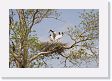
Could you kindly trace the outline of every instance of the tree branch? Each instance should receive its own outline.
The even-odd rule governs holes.
[[[33,18],[32,22],[30,26],[30,31],[32,27],[33,26],[35,21],[35,17],[38,12],[38,9],[37,9],[33,16]]]
[[[66,47],[63,48],[68,49],[73,48],[75,45],[79,43],[82,42],[89,40],[92,40],[88,38],[87,39],[78,41],[73,44],[69,47],[64,46]],[[77,46],[78,46],[79,45],[77,45]]]
[[[55,49],[45,52],[41,52],[37,54],[32,57],[31,58],[29,61],[29,63],[36,59],[37,57],[38,59],[38,56],[46,54],[53,53],[57,51],[57,49],[53,48]],[[82,42],[83,41],[92,40],[90,39],[86,39],[84,40],[83,40],[76,42],[69,47],[63,46],[64,49],[68,49],[73,48],[76,44]],[[61,53],[60,55],[62,56]],[[63,57],[64,57],[64,56],[63,55]]]
[[[45,17],[47,18],[56,19],[57,20],[65,23],[66,22],[56,17]]]
[[[11,53],[13,56],[16,61],[17,59],[18,64],[19,63],[21,62],[19,58],[18,60],[18,56],[13,52],[13,54],[11,51]]]
[[[29,63],[36,59],[37,58],[39,58],[37,57],[44,54],[48,54],[52,52],[50,51],[46,52],[41,52],[37,54],[32,57],[31,58],[29,61]]]

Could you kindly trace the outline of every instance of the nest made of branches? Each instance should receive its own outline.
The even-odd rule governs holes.
[[[41,47],[40,51],[44,52],[51,51],[53,51],[50,53],[54,53],[59,54],[65,51],[65,47],[67,46],[67,43],[55,42],[41,42]]]

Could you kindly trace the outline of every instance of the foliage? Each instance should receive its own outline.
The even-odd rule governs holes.
[[[8,66],[10,67],[18,67],[23,68],[28,67],[28,62],[29,64],[28,60],[30,53],[33,53],[39,49],[39,42],[37,37],[30,36],[32,32],[32,30],[31,30],[34,25],[40,23],[43,19],[48,18],[57,18],[58,16],[57,12],[55,10],[49,9],[14,9],[10,9],[9,12],[9,23],[10,39],[10,48],[11,46],[10,53],[10,57],[14,57],[14,60],[10,60],[11,65]],[[14,66],[13,66],[13,62],[16,65]],[[16,60],[16,64],[15,62]],[[16,50],[13,50],[14,49]]]
[[[98,49],[99,45],[98,47],[99,37],[99,13],[94,11],[93,9],[91,12],[83,11],[85,12],[81,13],[80,20],[81,18],[81,22],[80,25],[73,27],[70,28],[69,26],[67,33],[74,42],[74,46],[75,48],[71,51],[70,52],[70,59],[83,59],[83,61],[88,61],[86,60],[91,61],[94,57],[94,62],[95,60],[98,67],[98,54],[99,56],[98,51]],[[85,58],[87,59],[84,59]]]

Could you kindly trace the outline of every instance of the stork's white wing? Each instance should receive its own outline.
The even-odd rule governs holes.
[[[50,36],[50,41],[54,41],[54,40],[53,36]]]
[[[61,36],[63,35],[57,35],[55,38],[55,40],[57,40],[63,37]]]

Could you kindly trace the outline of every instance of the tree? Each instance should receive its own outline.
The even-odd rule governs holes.
[[[52,18],[56,18],[56,12],[53,10],[49,9],[43,10],[45,9],[25,9],[27,10],[22,9],[19,9],[15,10],[10,10],[9,13],[10,13],[9,18],[10,35],[10,47],[13,49],[10,49],[10,63],[11,65],[12,63],[11,62],[14,62],[13,65],[14,63],[16,67],[21,67],[19,68],[24,67],[22,68],[28,67],[28,60],[29,62],[28,57],[29,59],[28,54],[29,56],[28,52],[29,54],[28,50],[29,50],[31,46],[30,44],[32,44],[33,46],[34,42],[38,45],[38,39],[36,37],[32,37],[31,38],[30,33],[33,31],[31,30],[34,25],[39,23],[45,18],[51,17]],[[54,14],[55,16],[55,17],[53,16]],[[12,41],[12,45],[11,43]],[[13,50],[14,49],[16,50]]]
[[[78,26],[72,27],[74,28],[69,27],[66,33],[74,42],[71,46],[69,46],[65,43],[57,42],[59,43],[43,42],[39,41],[37,36],[36,35],[32,35],[31,33],[36,31],[32,31],[32,27],[33,28],[35,24],[39,24],[43,19],[48,18],[53,18],[57,20],[59,20],[58,18],[60,14],[55,10],[49,9],[22,9],[12,10],[13,9],[9,10],[9,21],[10,39],[10,54],[9,67],[25,68],[42,67],[48,67],[46,62],[44,59],[48,58],[52,59],[56,57],[58,60],[61,56],[62,57],[64,58],[62,63],[64,63],[64,67],[70,67],[66,64],[69,63],[69,62],[75,66],[77,65],[78,67],[82,62],[82,60],[86,62],[88,62],[94,58],[95,58],[95,60],[98,64],[98,47],[97,42],[98,44],[98,40],[99,30],[98,32],[99,26],[99,16],[98,12],[90,11],[92,12],[85,12],[81,13],[80,19],[82,19],[80,25]]]
[[[75,28],[68,28],[68,32],[67,32],[70,37],[74,42],[74,44],[72,45],[75,49],[74,48],[71,52],[70,50],[70,59],[73,59],[74,61],[74,58],[76,62],[79,62],[76,64],[80,65],[84,61],[85,63],[89,63],[95,61],[98,67],[99,62],[98,64],[99,54],[98,50],[99,48],[98,44],[99,40],[99,12],[97,12],[93,10],[91,12],[83,11],[85,12],[81,13],[80,17],[81,21],[79,25],[74,27]],[[87,65],[86,67],[88,67]],[[81,60],[78,60],[79,59]]]

